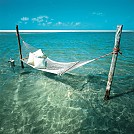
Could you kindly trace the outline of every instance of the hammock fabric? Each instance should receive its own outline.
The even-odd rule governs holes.
[[[29,57],[27,58],[21,59],[23,62],[32,67],[38,70],[44,71],[47,72],[59,75],[61,75],[70,71],[77,68],[82,66],[86,64],[99,59],[99,58],[102,58],[112,53],[110,53],[103,56],[99,56],[101,57],[93,59],[92,60],[82,61],[70,62],[66,63],[62,62],[59,62],[52,60],[42,53],[44,52],[40,51],[42,50],[40,49],[36,51],[31,53],[30,51],[29,53]],[[27,46],[30,44],[27,44],[27,43],[23,41],[23,45]]]

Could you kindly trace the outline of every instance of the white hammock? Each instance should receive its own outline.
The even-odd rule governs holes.
[[[30,64],[27,63],[28,59],[24,58],[26,59],[22,59],[23,62],[32,67],[38,70],[40,70],[46,72],[52,73],[54,74],[61,75],[70,71],[77,68],[82,66],[86,64],[95,60],[95,59],[87,61],[79,62],[81,61],[74,62],[70,62],[66,63],[62,62],[57,62],[52,60],[47,57],[45,60],[47,62],[47,66],[44,66],[44,69],[43,67],[39,68],[36,68],[34,65]]]
[[[112,53],[106,54],[104,55],[94,59],[85,61],[67,62],[69,63],[59,62],[55,61],[50,59],[47,57],[44,58],[41,49],[40,49],[38,50],[37,51],[32,53],[30,51],[29,56],[29,58],[20,59],[23,61],[23,62],[32,67],[38,70],[39,70],[55,74],[60,75],[61,75],[70,71],[77,68],[82,66],[86,64],[99,59],[100,58],[102,58],[109,55],[110,54]],[[35,56],[33,60],[34,60],[34,63],[36,58],[36,63],[41,65],[36,65],[32,63],[29,63],[30,54],[34,54],[34,56]],[[28,44],[23,41],[24,46],[25,45],[29,45]],[[41,62],[41,63],[38,62],[42,61]]]

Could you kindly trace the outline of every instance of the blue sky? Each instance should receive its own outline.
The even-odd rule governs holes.
[[[0,0],[0,30],[13,30],[15,29],[15,25],[18,24],[20,29],[30,30],[34,29],[41,30],[68,30],[72,29],[77,30],[115,30],[117,25],[119,24],[123,24],[123,29],[126,30],[134,30],[134,0]]]

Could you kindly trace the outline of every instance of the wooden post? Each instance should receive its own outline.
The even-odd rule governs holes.
[[[18,40],[19,51],[20,57],[20,61],[22,58],[22,54],[21,49],[20,38],[19,34],[18,25],[16,25],[16,33]],[[23,62],[21,60],[21,67],[24,68]]]
[[[104,99],[107,100],[109,100],[110,92],[111,87],[113,78],[116,65],[117,57],[118,57],[118,53],[120,49],[119,50],[120,44],[120,39],[122,31],[122,29],[123,25],[119,25],[118,24],[116,33],[115,38],[115,42],[114,46],[112,59],[111,64],[110,71],[109,72],[107,84],[106,91]]]

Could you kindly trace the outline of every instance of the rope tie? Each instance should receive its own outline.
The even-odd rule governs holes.
[[[112,54],[118,54],[118,51],[122,56],[122,53],[119,48],[114,48]]]

